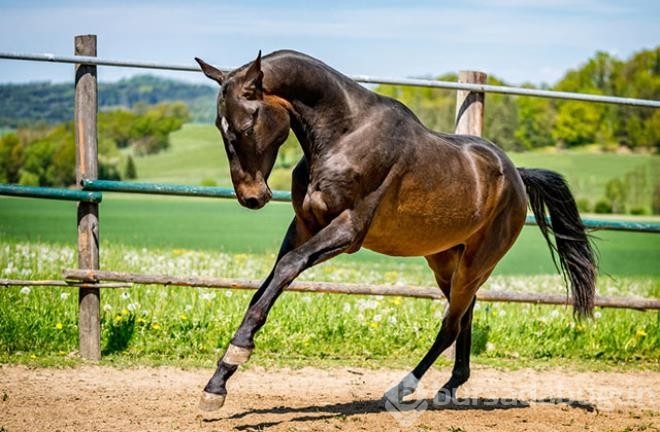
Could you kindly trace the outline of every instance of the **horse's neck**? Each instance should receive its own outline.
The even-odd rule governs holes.
[[[359,111],[355,106],[364,95],[356,85],[334,70],[313,59],[284,57],[263,65],[268,72],[264,74],[264,82],[267,92],[283,98],[289,102],[294,109],[291,117],[292,128],[308,160],[314,155],[318,155],[328,150],[341,134],[350,129]]]

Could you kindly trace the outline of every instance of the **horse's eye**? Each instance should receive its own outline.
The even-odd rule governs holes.
[[[245,137],[249,137],[253,135],[254,131],[254,124],[251,124],[251,125],[242,131],[241,134]]]

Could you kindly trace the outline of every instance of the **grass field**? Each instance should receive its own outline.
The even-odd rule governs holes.
[[[245,210],[232,201],[141,196],[105,193],[100,209],[101,268],[106,270],[261,279],[267,274],[282,236],[293,214],[289,204],[273,202],[258,212]],[[256,364],[346,363],[372,365],[408,365],[421,357],[435,336],[445,303],[398,298],[287,294],[276,304],[269,322],[257,339]],[[599,309],[593,322],[574,322],[569,308],[561,307],[480,303],[475,316],[474,352],[478,362],[509,362],[516,365],[550,361],[596,361],[611,364],[625,363],[656,369],[660,367],[660,313]],[[249,293],[223,290],[140,287],[102,291],[102,333],[105,361],[210,365],[228,342],[249,300]],[[75,267],[76,203],[0,197],[0,278],[59,278],[62,269]],[[14,288],[0,290],[0,362],[13,362],[66,364],[77,347],[77,302],[74,288]],[[660,297],[660,250],[657,235],[619,232],[597,232],[596,244],[600,252],[601,276],[598,287],[599,294],[613,296]],[[140,180],[198,185],[208,178],[229,186],[226,161],[217,132],[211,126],[187,125],[172,137],[172,148],[164,154],[136,159]],[[573,154],[515,154],[511,156],[519,166],[554,168],[567,176],[577,193],[593,198],[601,195],[604,183],[644,165],[650,173],[659,160],[658,156]],[[302,279],[387,284],[433,285],[432,276],[422,259],[396,259],[362,251],[352,256],[343,256],[303,273]],[[485,289],[561,293],[565,290],[553,267],[549,252],[536,227],[526,227],[515,246],[500,264]]]
[[[100,209],[100,234],[104,246],[109,249],[118,244],[139,248],[177,249],[219,251],[230,253],[272,254],[276,251],[293,214],[290,205],[285,203],[272,203],[257,212],[247,210],[228,200],[198,199],[129,196],[106,193]],[[32,241],[73,245],[76,240],[75,203],[32,199],[0,197],[0,239],[7,241]],[[603,231],[596,234],[602,273],[614,276],[660,276],[660,252],[657,235],[650,234]],[[555,272],[549,252],[537,227],[525,227],[519,240],[497,268],[495,274],[518,275],[550,274]],[[392,258],[361,250],[358,254],[338,257],[340,262],[356,261],[377,263],[382,267],[413,264],[423,268],[423,260],[418,258]]]

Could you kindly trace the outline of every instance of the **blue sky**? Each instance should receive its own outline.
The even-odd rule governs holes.
[[[624,60],[634,52],[660,45],[660,0],[585,0],[579,1],[547,0],[389,1],[222,1],[118,0],[114,1],[0,0],[0,52],[72,55],[75,34],[98,34],[98,56],[107,58],[194,65],[193,57],[198,56],[221,67],[238,66],[252,59],[260,48],[264,53],[283,48],[297,49],[317,57],[345,73],[389,77],[420,77],[467,69],[486,71],[512,84],[556,82],[566,70],[577,67],[597,51],[606,51]],[[0,60],[0,82],[52,81],[60,82],[71,81],[73,74],[71,65]],[[111,81],[145,71],[133,69],[102,67],[99,72],[100,81]],[[204,81],[201,74],[178,72],[157,72],[164,75],[190,81]]]

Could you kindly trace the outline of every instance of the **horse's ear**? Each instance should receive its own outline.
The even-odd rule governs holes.
[[[215,81],[219,84],[222,85],[225,79],[225,74],[221,71],[213,66],[203,61],[202,59],[195,57],[195,59],[200,66],[202,71],[207,77]]]
[[[245,81],[243,87],[245,97],[249,99],[261,99],[263,92],[262,82],[263,78],[263,72],[261,69],[261,50],[260,50],[256,59],[250,66],[246,72],[245,77]]]

